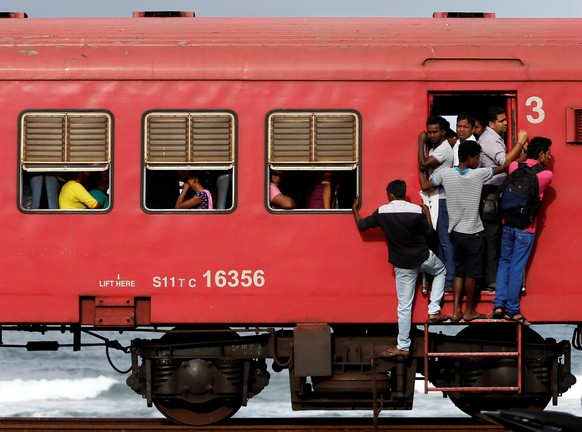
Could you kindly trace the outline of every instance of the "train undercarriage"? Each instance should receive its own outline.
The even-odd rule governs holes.
[[[425,391],[443,391],[460,410],[479,418],[482,411],[505,409],[509,407],[542,409],[573,385],[576,380],[570,370],[570,342],[544,339],[535,331],[515,324],[487,322],[463,326],[457,334],[451,335],[433,331],[428,326],[414,334],[412,356],[383,360],[377,355],[396,342],[396,326],[331,326],[324,324],[299,324],[291,329],[255,328],[249,336],[249,329],[199,328],[176,328],[157,340],[134,339],[131,346],[132,366],[127,384],[168,418],[176,422],[191,425],[211,424],[230,417],[269,384],[268,360],[272,361],[271,370],[278,372],[288,369],[293,410],[374,410],[375,416],[382,410],[410,410],[413,406],[415,381],[425,379]]]

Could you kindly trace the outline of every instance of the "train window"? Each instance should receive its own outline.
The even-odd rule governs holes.
[[[359,188],[360,117],[357,113],[350,111],[318,111],[314,112],[296,111],[278,111],[268,114],[268,158],[267,205],[270,210],[287,210],[292,209],[310,212],[334,211],[351,209],[352,201]]]
[[[567,142],[571,144],[582,144],[582,109],[579,108],[569,107],[567,111]]]
[[[112,124],[111,114],[104,112],[44,112],[25,112],[20,117],[20,178],[19,185],[21,210],[28,212],[82,211],[102,209],[107,210],[109,206]]]
[[[234,207],[234,198],[236,119],[232,112],[149,112],[144,117],[144,173],[143,206],[146,211],[157,212],[201,212],[232,211]]]

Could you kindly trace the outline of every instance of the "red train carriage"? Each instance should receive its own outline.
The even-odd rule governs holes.
[[[158,340],[135,340],[131,346],[133,368],[128,384],[171,419],[188,424],[206,424],[230,416],[269,383],[266,359],[272,359],[275,371],[289,369],[293,409],[373,409],[412,409],[415,373],[424,374],[427,390],[444,391],[460,409],[472,414],[509,405],[542,408],[572,386],[569,343],[542,339],[536,332],[510,323],[485,322],[451,327],[448,337],[426,327],[414,335],[414,355],[406,361],[379,360],[376,355],[394,342],[397,330],[394,282],[381,232],[358,234],[349,208],[356,193],[362,197],[363,213],[369,213],[385,201],[385,184],[398,177],[408,182],[410,200],[417,202],[416,138],[428,114],[451,115],[495,105],[506,106],[510,121],[507,142],[521,129],[553,139],[554,180],[542,210],[543,223],[527,274],[527,291],[521,307],[533,323],[580,323],[577,250],[582,238],[574,224],[582,202],[574,186],[582,137],[582,33],[578,19],[535,19],[447,18],[447,14],[431,19],[258,19],[150,18],[137,16],[129,19],[3,19],[0,43],[0,158],[5,187],[1,189],[2,271],[0,314],[1,330],[71,330],[76,349],[83,347],[82,333],[102,329],[167,329],[167,333]],[[97,210],[50,209],[49,184],[84,172],[109,179],[110,205]],[[175,210],[174,206],[187,172],[195,172],[214,199],[213,210]],[[304,189],[324,171],[331,173],[338,198],[332,209],[307,209]],[[269,172],[283,171],[299,208],[279,211],[269,205]],[[427,298],[418,293],[414,310],[414,323],[425,324]],[[479,309],[489,310],[491,298],[483,293]],[[42,179],[41,193],[30,188],[32,178]],[[445,297],[444,311],[450,313],[452,299]],[[37,350],[55,345],[29,345]]]

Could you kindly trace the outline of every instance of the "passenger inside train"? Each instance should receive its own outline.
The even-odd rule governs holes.
[[[468,112],[461,112],[457,117],[456,123],[457,139],[453,146],[453,153],[454,159],[453,166],[458,166],[459,162],[458,157],[458,148],[461,142],[468,140],[476,141],[475,132],[477,120]]]
[[[103,209],[109,208],[109,187],[110,183],[109,176],[109,170],[104,171],[92,173],[91,178],[91,182],[92,186],[89,193],[100,203]]]
[[[281,189],[285,190],[284,175],[283,171],[273,170],[270,176],[269,197],[269,201],[272,208],[279,209],[290,210],[296,208],[295,201],[287,194],[282,192]]]
[[[191,211],[208,210],[227,210],[232,208],[234,200],[232,193],[233,187],[233,170],[203,170],[145,169],[144,203],[147,210],[155,211],[160,210],[187,210]],[[196,205],[188,206],[184,202],[177,206],[185,184],[187,194],[191,194],[193,190],[189,183],[192,178],[196,178],[208,195],[213,207]]]
[[[178,175],[182,182],[182,188],[175,204],[175,209],[213,209],[214,205],[212,195],[210,191],[204,187],[201,173],[193,171],[179,171]]]
[[[58,209],[58,196],[60,187],[58,177],[53,173],[36,173],[30,176],[30,182],[31,200],[30,209],[41,209],[41,201],[44,192],[46,200],[46,208],[53,209]]]
[[[270,169],[270,187],[269,196],[271,209],[326,210],[350,209],[352,205],[348,202],[357,194],[356,170],[342,171],[285,170]],[[277,197],[280,192],[281,197],[273,201],[273,197]]]
[[[91,173],[87,171],[80,171],[66,175],[69,179],[61,189],[59,196],[59,208],[62,209],[76,210],[93,209],[101,209],[103,205],[91,195],[84,186],[89,180]]]

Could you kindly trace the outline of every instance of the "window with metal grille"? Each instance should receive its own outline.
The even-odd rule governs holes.
[[[20,118],[20,171],[21,209],[36,212],[40,210],[86,210],[95,204],[88,196],[84,204],[79,202],[78,207],[72,208],[59,201],[61,187],[65,185],[67,180],[76,179],[86,190],[101,184],[107,183],[105,194],[109,192],[109,172],[111,161],[112,117],[108,112],[54,112],[44,111],[40,112],[24,112]]]
[[[325,210],[349,209],[358,188],[360,143],[360,119],[357,113],[350,111],[284,111],[271,113],[267,119],[268,134],[268,164],[270,183],[268,200],[270,209]],[[290,199],[284,202],[280,197],[274,201],[270,196],[273,183],[280,191],[282,196]],[[273,174],[277,177],[273,181]]]
[[[232,210],[234,202],[234,186],[236,119],[232,112],[183,112],[148,112],[144,118],[144,171],[145,183],[143,200],[145,209],[151,211],[214,210]],[[190,188],[190,179],[195,179],[197,184],[203,187],[204,202],[199,203],[190,197],[186,199],[181,195],[185,188]],[[195,192],[190,189],[188,196]]]

